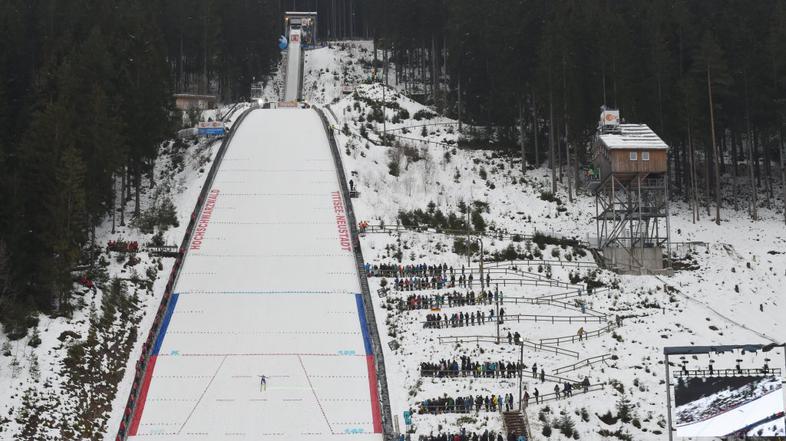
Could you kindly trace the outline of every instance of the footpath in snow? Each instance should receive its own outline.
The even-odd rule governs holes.
[[[328,142],[318,115],[311,110],[256,110],[250,114],[236,132],[218,172],[184,263],[151,363],[130,432],[133,439],[155,435],[168,439],[272,439],[281,440],[326,439],[352,433],[355,439],[382,439],[376,383],[358,278],[337,177]]]

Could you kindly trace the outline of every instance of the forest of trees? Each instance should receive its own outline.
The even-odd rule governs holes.
[[[29,312],[37,310],[55,314],[69,314],[74,268],[91,263],[91,243],[96,226],[114,210],[122,222],[126,207],[138,215],[142,187],[154,184],[151,174],[160,143],[171,138],[179,127],[179,113],[174,112],[172,93],[197,91],[220,94],[226,102],[248,95],[252,77],[268,75],[279,58],[275,37],[280,34],[280,8],[276,0],[71,0],[5,0],[0,3],[0,163],[0,320],[12,337],[23,334]]]
[[[494,127],[493,133],[483,135],[497,142],[500,148],[521,146],[530,163],[544,163],[553,148],[559,181],[590,161],[588,147],[594,133],[601,104],[620,109],[624,120],[648,124],[670,145],[671,193],[692,203],[695,217],[706,216],[716,221],[715,206],[734,207],[756,219],[759,206],[783,209],[778,187],[786,177],[783,165],[783,134],[786,117],[786,0],[660,0],[635,2],[618,0],[497,0],[493,2],[469,0],[371,0],[374,5],[366,8],[378,48],[390,49],[387,55],[396,68],[387,72],[425,100],[473,125]]]

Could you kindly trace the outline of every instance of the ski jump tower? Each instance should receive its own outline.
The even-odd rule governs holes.
[[[285,84],[283,100],[288,102],[303,101],[303,86],[304,50],[315,45],[317,41],[317,12],[295,12],[289,11],[284,13],[284,28],[288,43],[285,63]]]
[[[667,157],[668,145],[645,124],[621,124],[619,110],[609,110],[603,107],[593,150],[593,163],[600,171],[600,181],[595,188],[598,246],[608,267],[621,273],[632,274],[660,273],[669,265],[664,265],[664,258],[668,260],[670,251]]]

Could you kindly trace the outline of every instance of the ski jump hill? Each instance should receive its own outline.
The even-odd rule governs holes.
[[[776,424],[783,428],[783,415],[781,410],[783,406],[783,388],[778,388],[760,397],[707,419],[687,425],[677,426],[676,437],[701,437],[725,435],[729,436],[742,429],[758,423],[765,424],[779,413],[781,422]]]
[[[197,440],[326,440],[330,439],[383,440],[375,364],[369,332],[364,303],[353,245],[352,230],[329,140],[318,112],[305,109],[256,109],[247,114],[232,135],[204,201],[150,355],[128,427],[128,439]]]

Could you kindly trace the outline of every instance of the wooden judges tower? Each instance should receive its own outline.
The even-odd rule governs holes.
[[[619,110],[609,110],[603,107],[593,150],[593,163],[600,171],[600,180],[595,188],[598,247],[602,253],[606,266],[621,273],[632,274],[660,273],[670,265],[664,265],[664,258],[668,259],[670,249],[667,162],[668,146],[645,124],[621,124]]]

